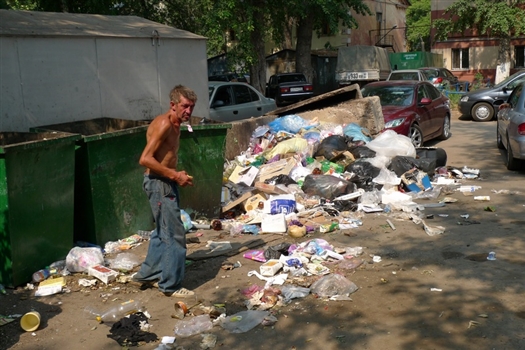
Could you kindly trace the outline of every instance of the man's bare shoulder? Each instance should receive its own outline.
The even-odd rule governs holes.
[[[168,114],[163,114],[154,118],[150,124],[150,125],[147,130],[153,131],[151,130],[156,131],[169,130],[170,126],[170,122],[169,119]]]

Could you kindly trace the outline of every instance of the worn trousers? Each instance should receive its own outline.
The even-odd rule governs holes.
[[[158,280],[159,289],[163,292],[173,292],[181,288],[182,282],[184,278],[186,254],[186,245],[185,230],[182,222],[179,204],[179,197],[177,184],[174,182],[162,177],[151,175],[145,175],[143,183],[143,188],[148,196],[156,227],[151,236],[148,250],[146,258],[139,271],[134,277],[136,280],[145,282]]]

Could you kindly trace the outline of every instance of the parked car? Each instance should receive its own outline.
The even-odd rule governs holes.
[[[245,75],[244,74],[232,73],[222,73],[224,74],[213,75],[208,77],[208,81],[218,81],[237,82],[241,82],[248,83],[248,81]]]
[[[279,73],[271,76],[267,85],[265,96],[275,99],[277,106],[281,106],[288,103],[295,103],[313,96],[314,94],[313,89],[313,85],[307,81],[306,76],[302,73]]]
[[[455,87],[459,83],[459,79],[449,70],[445,68],[439,67],[424,67],[420,69],[426,74],[426,75],[431,83],[437,88],[441,90],[445,89],[448,87]]]
[[[392,71],[389,75],[386,81],[401,80],[409,80],[428,81],[429,79],[425,73],[424,71],[417,69],[407,69],[403,70],[398,70]]]
[[[522,164],[525,159],[525,82],[514,88],[506,103],[501,104],[497,115],[497,146],[501,149],[507,149],[505,164],[508,170],[517,170]]]
[[[361,89],[363,97],[374,96],[378,96],[381,104],[385,122],[385,129],[391,129],[410,138],[415,147],[420,147],[425,142],[434,138],[447,139],[451,136],[450,111],[450,101],[437,89],[433,85],[426,81],[386,81],[369,83]]]
[[[458,106],[460,112],[464,115],[471,115],[474,121],[489,121],[493,119],[495,115],[495,101],[506,101],[515,87],[525,82],[525,70],[520,70],[501,82],[489,88],[480,89],[468,92],[460,100]]]
[[[258,91],[251,86],[245,83],[229,82],[215,82],[209,82],[210,119],[219,121],[228,122],[260,116],[265,114],[277,108],[275,100],[265,97]]]

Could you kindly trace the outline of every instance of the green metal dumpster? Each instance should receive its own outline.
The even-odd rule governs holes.
[[[192,125],[191,133],[186,126],[182,127],[181,132],[178,164],[177,169],[184,170],[190,175],[194,177],[194,186],[180,188],[180,197],[181,207],[193,218],[205,217],[208,218],[218,218],[221,212],[221,195],[223,179],[223,173],[225,158],[225,151],[227,131],[231,128],[231,124],[217,124]]]
[[[100,118],[91,120],[43,126],[31,130],[34,131],[52,130],[81,135],[81,139],[77,142],[76,159],[75,194],[75,228],[74,237],[75,241],[84,241],[97,244],[102,246],[109,241],[115,241],[135,233],[139,230],[151,230],[154,226],[149,202],[142,189],[142,181],[144,169],[138,162],[146,143],[146,132],[150,121],[140,121],[106,118]]]
[[[62,133],[25,133],[5,132],[0,134],[0,283],[9,286],[17,286],[30,281],[33,273],[55,261],[65,258],[73,244],[74,211],[73,207],[74,197],[75,142],[81,137]]]

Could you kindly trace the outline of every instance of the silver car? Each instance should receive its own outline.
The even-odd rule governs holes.
[[[497,146],[501,149],[507,149],[505,162],[508,170],[518,170],[522,165],[522,160],[525,160],[525,82],[514,88],[506,103],[500,105],[497,117]]]
[[[210,119],[225,122],[229,122],[261,116],[277,108],[275,100],[266,97],[251,86],[245,83],[210,81],[209,83]]]

